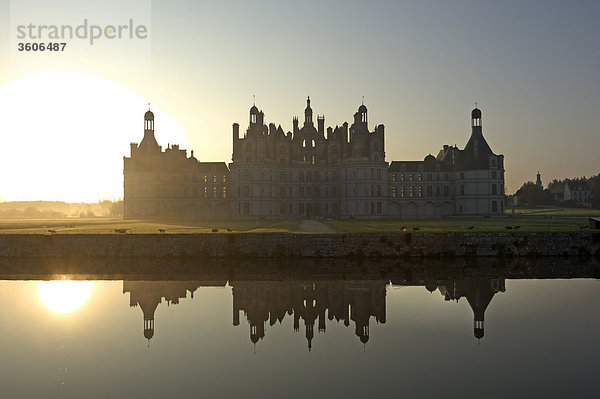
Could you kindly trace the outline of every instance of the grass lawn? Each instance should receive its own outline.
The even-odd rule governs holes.
[[[587,231],[588,222],[586,218],[573,217],[567,218],[537,218],[517,216],[513,217],[485,218],[449,218],[429,220],[335,220],[323,222],[339,232],[397,232],[401,231],[412,232],[418,231],[423,232],[549,232],[572,232]],[[517,225],[520,229],[513,229]],[[513,228],[507,229],[506,225]]]
[[[229,231],[236,232],[296,232],[300,223],[299,220],[214,221],[204,222],[191,222],[160,220],[149,221],[97,217],[99,218],[35,219],[0,219],[0,234],[48,234],[51,229],[57,234],[118,234],[114,230],[125,229],[127,233],[140,234],[158,233],[163,229],[165,234],[209,233],[216,228],[220,233]],[[426,232],[564,232],[587,231],[587,216],[558,216],[533,213],[506,217],[488,218],[462,218],[456,217],[428,220],[408,220],[386,219],[377,220],[349,219],[322,221],[338,232],[398,232],[402,231],[413,232],[419,231]],[[519,229],[507,229],[506,226],[519,226]]]
[[[217,228],[221,233],[230,230],[234,232],[288,232],[295,231],[300,222],[296,220],[289,221],[275,220],[245,221],[230,221],[188,222],[125,220],[118,218],[99,218],[44,219],[0,219],[0,234],[48,234],[50,229],[59,234],[117,234],[116,229],[126,229],[127,233],[141,234],[158,233],[160,229],[167,233],[207,233]]]
[[[507,215],[515,215],[550,216],[579,216],[583,217],[590,216],[600,216],[600,210],[596,209],[584,208],[571,208],[549,207],[539,207],[537,208],[515,208],[513,213],[512,209],[505,210]]]

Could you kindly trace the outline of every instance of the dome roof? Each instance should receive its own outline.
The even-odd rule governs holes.
[[[430,154],[428,155],[424,158],[425,163],[426,162],[432,162],[436,160],[436,159],[433,155]]]
[[[482,114],[480,109],[476,108],[472,110],[471,116],[473,119],[480,118],[481,118]]]
[[[152,329],[148,329],[144,330],[144,337],[149,340],[153,337],[154,333],[154,330]]]
[[[358,108],[358,112],[361,113],[367,112],[367,107],[363,104]]]
[[[154,120],[154,115],[152,111],[148,110],[144,115],[144,119],[147,120]]]
[[[429,292],[433,293],[437,288],[437,286],[432,284],[428,284],[430,285],[426,285],[425,287]]]
[[[253,114],[258,114],[259,110],[258,109],[255,105],[253,105],[250,110],[250,113]]]

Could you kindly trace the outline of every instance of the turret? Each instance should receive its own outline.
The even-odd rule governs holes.
[[[307,101],[307,106],[305,110],[305,120],[304,125],[313,125],[313,113],[312,109],[310,105],[310,96],[308,96]]]
[[[471,120],[472,132],[473,134],[482,132],[482,115],[481,110],[476,107],[476,108],[472,110],[471,115]]]
[[[318,132],[321,137],[323,137],[325,129],[324,130],[325,118],[324,116],[317,116],[318,128]]]
[[[157,142],[155,138],[154,131],[154,116],[153,112],[149,109],[144,115],[144,137],[139,146],[142,149],[146,151],[153,151],[157,150],[160,151],[160,147]]]

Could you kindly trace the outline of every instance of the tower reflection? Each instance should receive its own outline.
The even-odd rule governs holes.
[[[167,305],[175,305],[179,304],[180,299],[186,299],[188,290],[190,293],[190,298],[193,299],[194,291],[201,286],[224,286],[225,282],[220,283],[216,282],[180,281],[123,281],[123,294],[130,293],[130,307],[134,307],[139,305],[143,313],[144,324],[143,325],[143,335],[148,341],[154,336],[155,324],[155,312],[158,306],[164,299]]]
[[[473,280],[443,281],[438,282],[433,291],[437,288],[446,301],[455,300],[457,303],[461,297],[465,297],[473,311],[474,317],[474,336],[479,339],[483,338],[484,334],[484,314],[494,295],[499,292],[505,292],[505,279],[471,279]],[[428,285],[426,288],[431,291],[432,286]]]

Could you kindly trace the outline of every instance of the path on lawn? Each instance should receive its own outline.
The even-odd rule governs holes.
[[[298,232],[313,233],[335,233],[335,230],[328,226],[315,220],[310,220],[304,219],[298,227]]]

